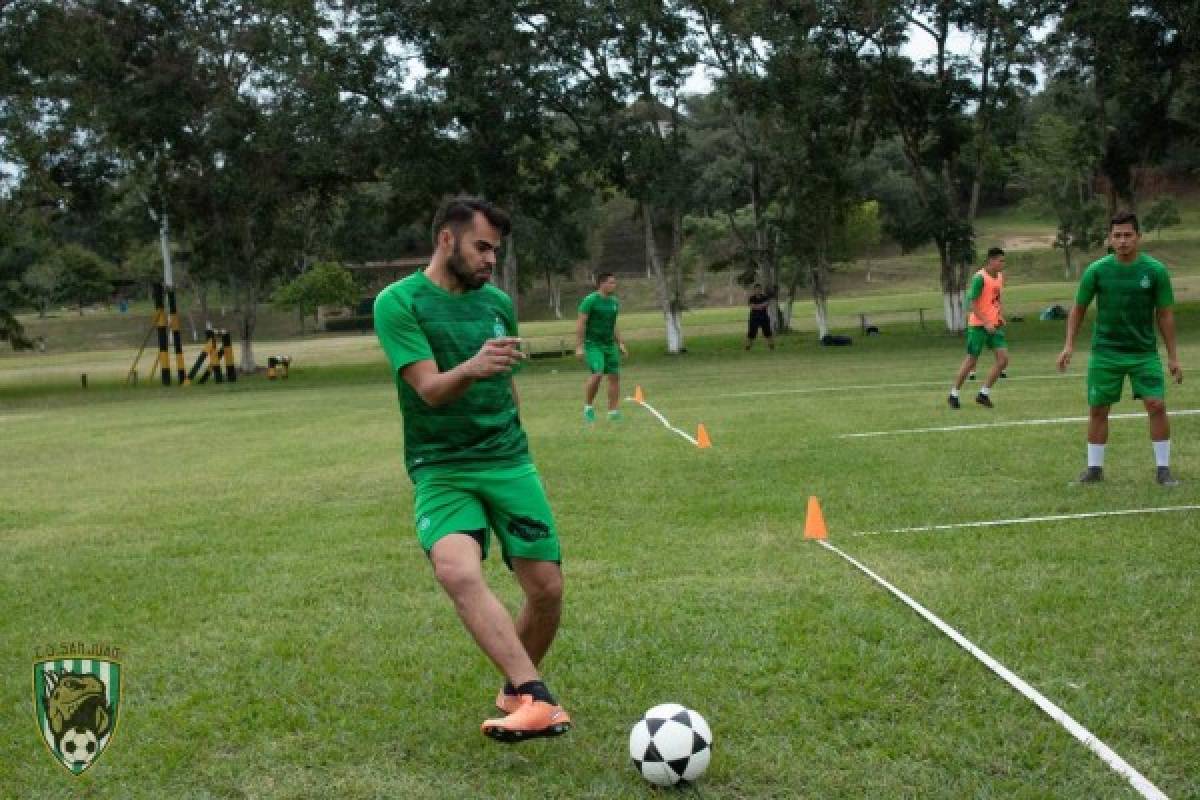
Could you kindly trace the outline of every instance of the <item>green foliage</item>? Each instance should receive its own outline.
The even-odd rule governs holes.
[[[1144,232],[1149,233],[1157,231],[1160,236],[1163,229],[1180,225],[1182,221],[1178,204],[1174,198],[1169,196],[1164,196],[1159,198],[1139,220],[1140,226]]]
[[[358,300],[362,292],[357,286],[351,273],[337,264],[321,262],[314,265],[289,282],[279,287],[273,295],[273,303],[276,307],[287,310],[298,310],[302,316],[315,314],[319,306],[353,306]]]
[[[108,299],[112,292],[113,265],[108,261],[88,248],[75,244],[67,244],[51,254],[47,260],[48,267],[57,277],[59,286],[56,294],[60,297],[72,300],[82,309],[85,304]]]

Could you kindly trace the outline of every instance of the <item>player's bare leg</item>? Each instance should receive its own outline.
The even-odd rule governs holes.
[[[538,672],[519,636],[510,613],[490,589],[483,576],[480,544],[469,535],[456,533],[444,537],[436,542],[430,554],[436,579],[451,599],[461,620],[481,649],[514,686],[538,679]]]
[[[956,409],[960,408],[959,396],[959,391],[966,379],[968,374],[974,371],[978,358],[969,354],[964,359],[956,376],[954,384],[948,398],[948,403],[950,407]]]
[[[609,419],[620,419],[619,403],[620,401],[620,391],[619,374],[612,373],[607,376],[607,395]]]
[[[991,390],[1006,368],[1009,362],[1008,354],[1006,349],[995,349],[995,364],[985,380],[984,384],[976,398],[976,402],[989,408],[993,407],[990,396]]]
[[[560,623],[563,597],[563,584],[561,568],[557,563],[513,558],[514,573],[525,595],[525,601],[517,617],[515,625],[516,632],[531,661],[535,666],[539,664],[555,638]]]
[[[1175,486],[1180,482],[1171,475],[1169,467],[1170,441],[1170,429],[1169,418],[1165,402],[1162,398],[1144,398],[1143,402],[1148,415],[1150,436],[1155,453],[1156,465],[1156,481],[1162,486]]]
[[[1089,412],[1087,436],[1088,448],[1088,460],[1087,467],[1078,479],[1078,483],[1097,483],[1103,480],[1103,466],[1104,450],[1108,438],[1110,405],[1089,407]]]
[[[585,396],[584,419],[589,423],[595,421],[594,403],[603,375],[599,373],[589,375],[585,382]]]

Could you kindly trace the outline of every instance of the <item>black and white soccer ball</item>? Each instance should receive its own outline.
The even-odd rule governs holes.
[[[677,703],[665,703],[649,709],[631,730],[629,742],[630,756],[634,766],[647,781],[660,786],[670,786],[683,782],[692,782],[702,776],[708,766],[711,757],[712,735],[709,725],[700,714]]]
[[[81,727],[73,727],[65,731],[59,743],[59,748],[67,765],[71,767],[82,767],[88,765],[95,758],[98,748],[98,740],[94,731]]]

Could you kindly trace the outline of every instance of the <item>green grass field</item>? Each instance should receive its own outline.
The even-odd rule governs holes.
[[[713,798],[1133,798],[1137,793],[1079,742],[937,631],[840,558],[801,537],[808,496],[820,497],[833,543],[880,573],[1049,697],[1172,797],[1200,797],[1200,700],[1196,692],[1200,521],[1191,511],[915,533],[855,535],[910,526],[1185,505],[1200,502],[1200,415],[1173,419],[1175,491],[1157,487],[1144,419],[1113,421],[1104,487],[1070,486],[1084,459],[1084,426],[1079,422],[857,438],[842,434],[1084,415],[1083,352],[1067,377],[1053,371],[1063,323],[1036,321],[1036,307],[1070,290],[1050,285],[1013,292],[1026,321],[1012,324],[1010,377],[996,389],[997,409],[948,410],[943,397],[961,357],[962,340],[901,317],[849,348],[820,348],[805,334],[784,337],[777,353],[740,351],[741,308],[689,314],[687,355],[664,357],[654,315],[628,317],[635,344],[623,379],[684,431],[704,422],[716,446],[701,452],[631,404],[622,424],[580,423],[581,367],[573,360],[535,359],[519,377],[525,423],[564,538],[567,603],[561,636],[544,666],[548,681],[574,715],[577,729],[563,739],[503,747],[477,733],[500,681],[465,635],[415,543],[394,393],[373,336],[262,343],[290,348],[298,360],[287,383],[253,376],[232,385],[174,388],[121,386],[131,351],[0,358],[0,609],[5,672],[0,680],[0,798],[622,798],[658,796],[628,765],[625,738],[641,711],[659,702],[680,701],[707,716],[717,738],[709,774],[682,796]],[[67,640],[120,646],[126,677],[118,732],[98,764],[75,779],[46,754],[33,721],[29,671],[38,647]],[[1178,308],[1184,370],[1200,365],[1200,307]],[[838,299],[838,311],[903,308],[936,294]],[[1172,410],[1200,409],[1193,378],[1168,393]],[[516,588],[497,559],[487,569],[506,601],[516,604]],[[557,338],[570,322],[525,325],[527,336]],[[1139,411],[1127,398],[1115,412]]]

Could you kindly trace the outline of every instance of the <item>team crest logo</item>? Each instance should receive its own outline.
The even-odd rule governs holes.
[[[117,661],[94,658],[68,658],[37,660],[33,666],[33,698],[35,718],[43,741],[56,760],[73,775],[79,775],[92,766],[111,741],[116,728],[121,688],[121,667]]]
[[[506,329],[501,319],[498,316],[494,318],[493,333],[496,338],[500,338],[506,336]]]
[[[1149,289],[1151,285],[1151,281],[1148,275],[1143,275],[1141,279],[1140,284],[1141,288],[1145,289]]]

